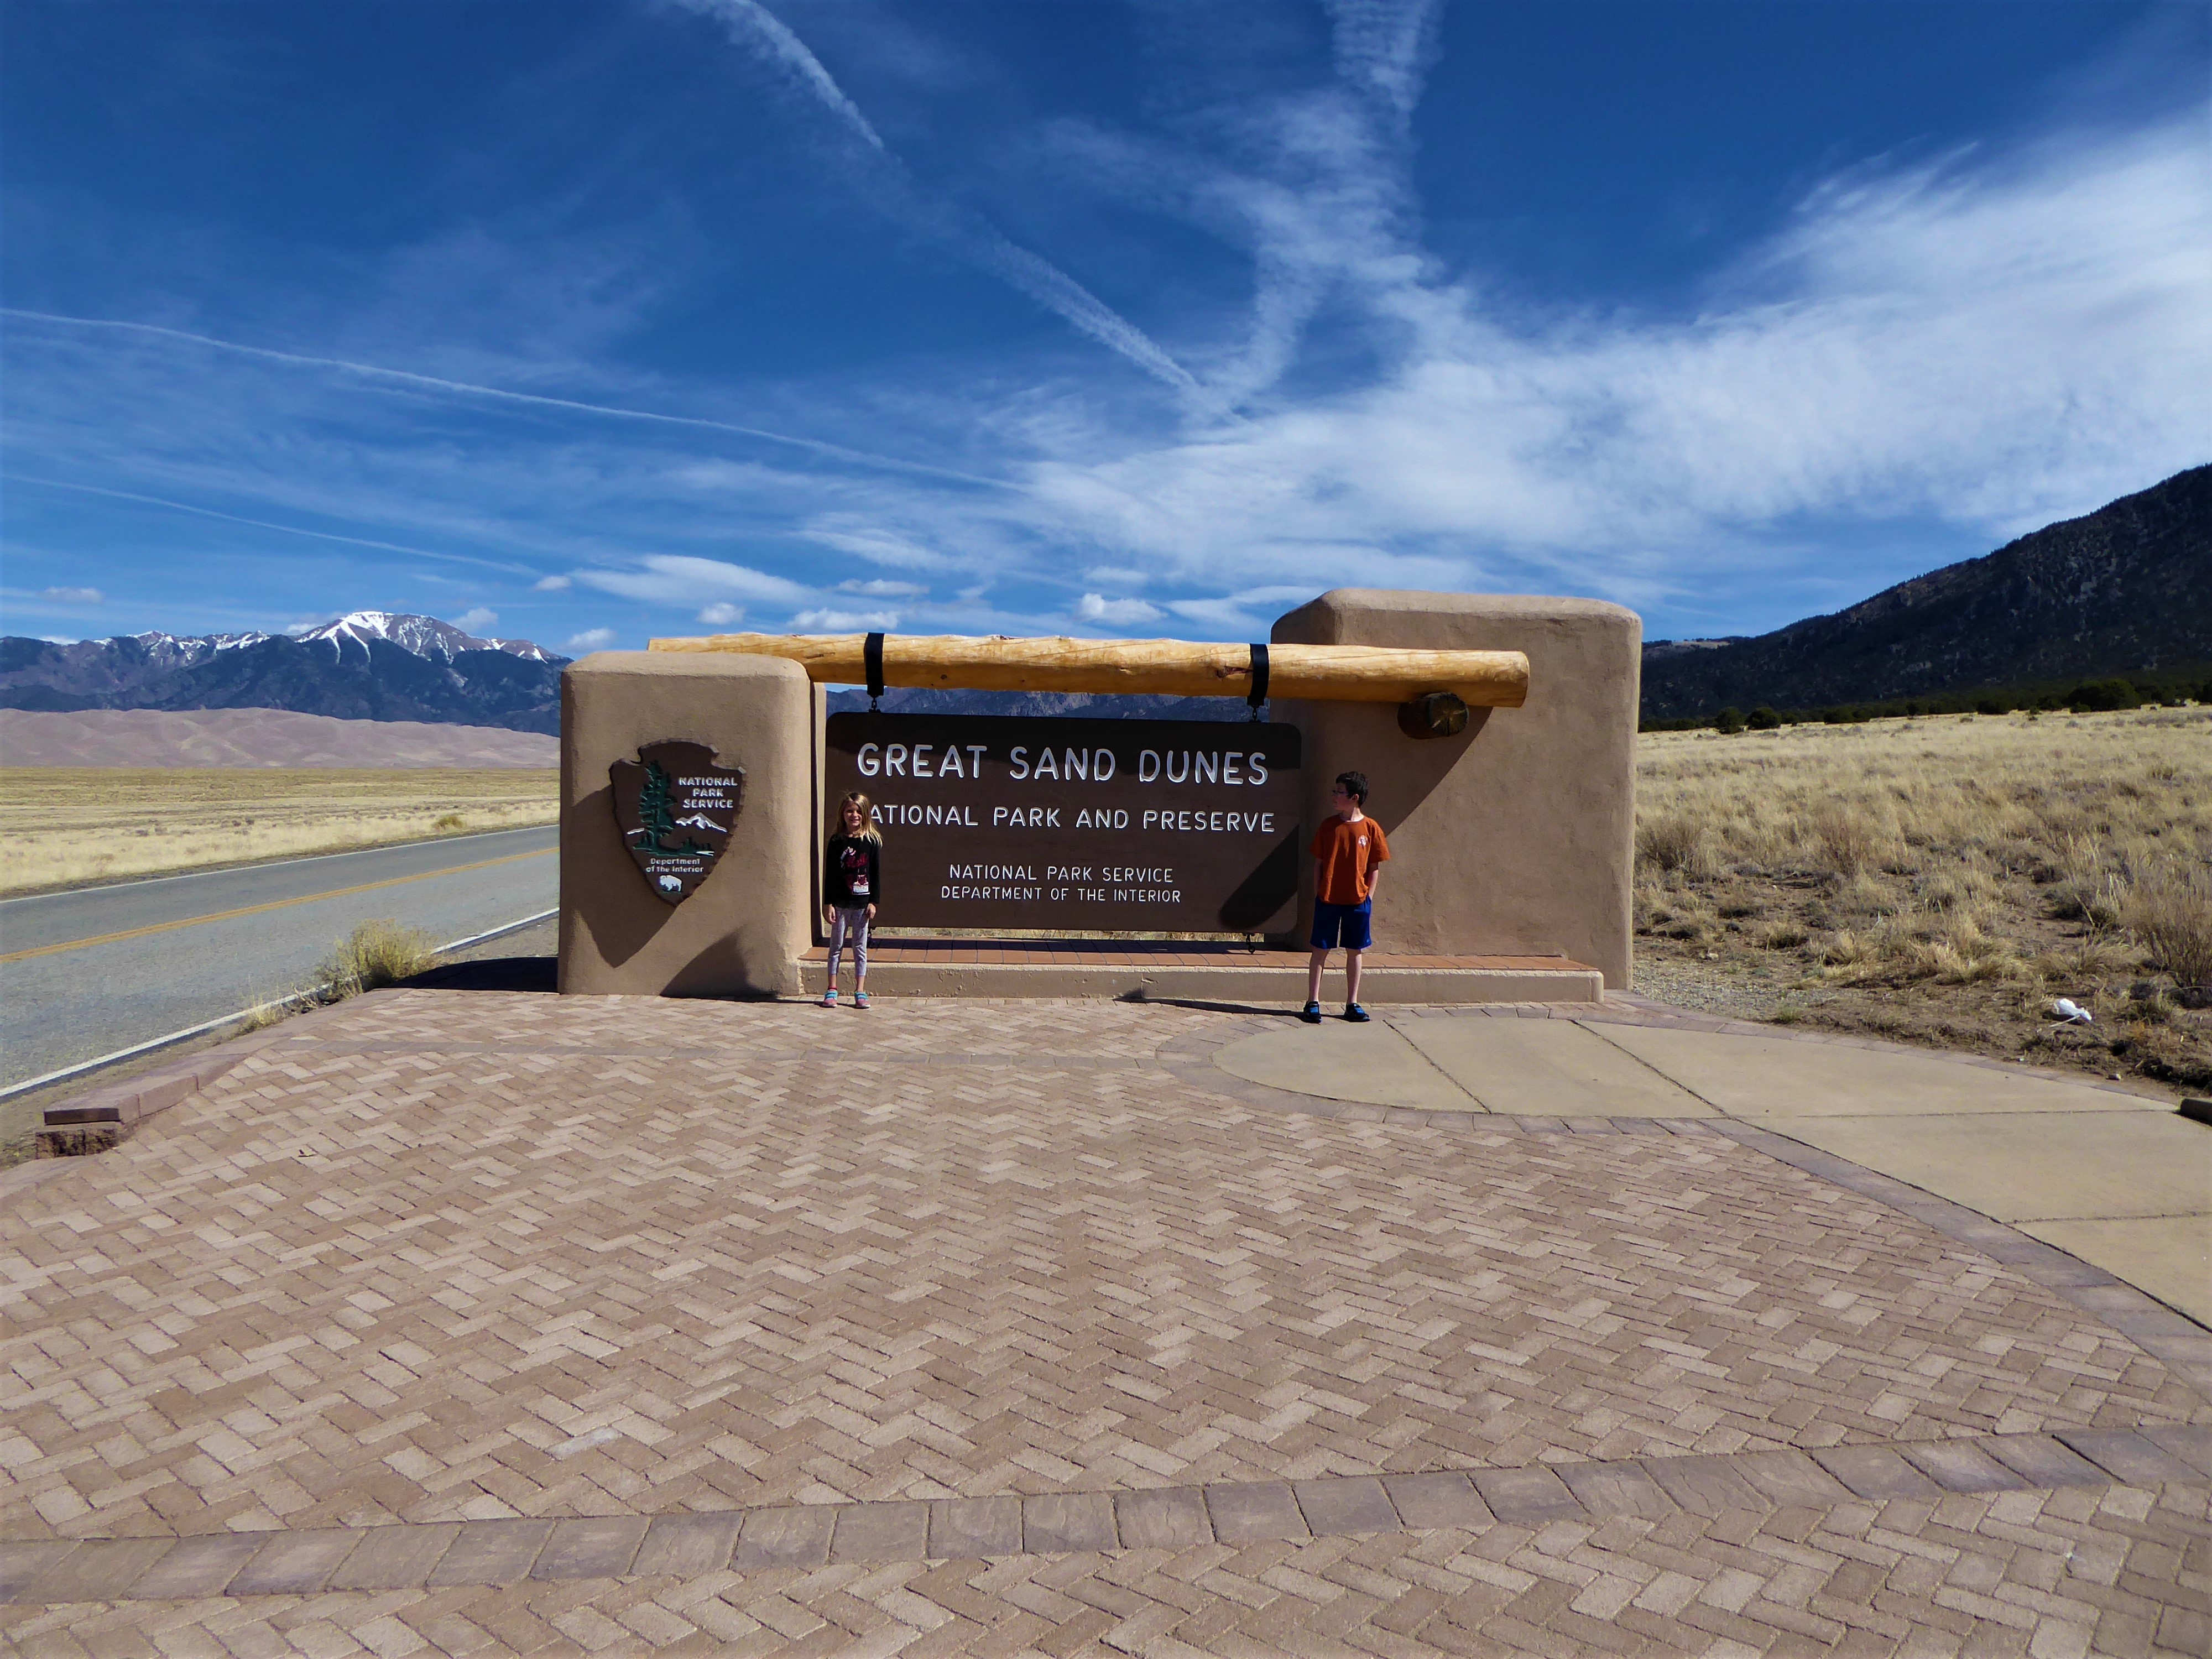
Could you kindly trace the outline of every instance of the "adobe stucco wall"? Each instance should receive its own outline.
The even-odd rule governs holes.
[[[560,990],[585,994],[769,995],[800,993],[799,960],[811,942],[811,862],[817,694],[799,664],[772,658],[636,652],[594,653],[562,673]],[[612,811],[610,766],[635,757],[641,746],[669,738],[702,743],[719,750],[718,762],[745,772],[744,801],[726,852],[691,897],[672,907],[654,895],[626,849]]]
[[[1382,823],[1394,856],[1378,885],[1374,921],[1376,950],[1394,953],[1470,954],[1559,951],[1602,971],[1608,988],[1627,988],[1631,965],[1634,757],[1640,678],[1641,619],[1619,605],[1581,599],[1336,589],[1279,618],[1270,635],[1274,642],[1523,651],[1530,659],[1530,694],[1522,709],[1474,710],[1468,730],[1456,738],[1413,740],[1400,732],[1395,705],[1285,702],[1281,714],[1304,728],[1307,833],[1331,811],[1327,790],[1340,771],[1364,771],[1374,790],[1369,810]],[[1312,862],[1302,860],[1300,939],[1310,924]]]

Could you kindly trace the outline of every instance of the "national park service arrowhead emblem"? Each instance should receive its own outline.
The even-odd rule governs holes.
[[[640,748],[637,759],[617,761],[610,768],[614,813],[626,846],[654,894],[671,905],[680,903],[703,882],[726,847],[742,804],[745,773],[741,768],[720,766],[714,749],[696,743],[665,739]]]

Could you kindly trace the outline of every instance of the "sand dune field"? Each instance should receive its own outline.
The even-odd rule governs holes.
[[[240,708],[187,711],[103,710],[58,713],[0,708],[0,765],[9,767],[246,768],[269,767],[542,769],[558,765],[558,738],[544,734],[455,725],[337,719],[273,709]]]

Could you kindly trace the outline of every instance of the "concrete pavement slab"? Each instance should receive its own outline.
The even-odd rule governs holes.
[[[182,1539],[133,1584],[126,1593],[137,1599],[185,1599],[221,1594],[243,1565],[269,1541],[267,1534],[219,1534]]]
[[[1202,1491],[1192,1487],[1121,1492],[1114,1495],[1117,1533],[1126,1548],[1181,1550],[1215,1541]]]
[[[1712,1107],[1637,1058],[1572,1021],[1429,1017],[1394,1018],[1390,1023],[1442,1073],[1492,1113],[1595,1118],[1621,1116],[1679,1118],[1715,1115]]]
[[[1477,1529],[1489,1526],[1494,1518],[1464,1474],[1445,1472],[1385,1477],[1383,1483],[1394,1505],[1407,1526],[1417,1528],[1460,1528]]]
[[[1021,1553],[1024,1543],[1022,1500],[1013,1496],[985,1498],[936,1500],[930,1504],[927,1547],[929,1557],[978,1559]]]
[[[60,1556],[20,1594],[24,1598],[58,1603],[112,1601],[126,1596],[131,1585],[174,1547],[177,1540],[167,1536],[108,1540]]]
[[[1584,1512],[1572,1492],[1549,1468],[1539,1465],[1516,1468],[1471,1470],[1468,1477],[1492,1513],[1501,1521],[1533,1525],[1557,1519],[1580,1519]]]
[[[1115,1549],[1118,1543],[1113,1504],[1109,1494],[1096,1492],[1031,1496],[1021,1501],[1024,1548],[1033,1554]]]
[[[2059,1111],[2000,1117],[1974,1113],[1936,1116],[1823,1116],[1769,1120],[1763,1126],[2004,1221],[2160,1217],[2203,1217],[2212,1211],[2212,1131],[2169,1113]]]
[[[366,1529],[359,1542],[331,1576],[328,1588],[334,1591],[379,1591],[424,1583],[460,1533],[459,1524],[448,1522],[423,1525],[374,1527]]]
[[[1293,1490],[1302,1512],[1314,1536],[1396,1531],[1401,1523],[1382,1484],[1371,1477],[1293,1483]]]
[[[49,1538],[38,1540],[0,1540],[0,1603],[11,1601],[27,1589],[47,1570],[79,1547],[75,1541]]]
[[[1384,1020],[1356,1025],[1333,1018],[1316,1027],[1286,1020],[1281,1027],[1230,1044],[1214,1055],[1215,1065],[1236,1077],[1269,1086],[1335,1100],[1433,1111],[1480,1112],[1486,1109]]]
[[[2203,1324],[2212,1325],[2212,1216],[2198,1213],[2180,1216],[2029,1220],[2020,1222],[2020,1230],[2067,1251],[2160,1299]]]
[[[1848,1115],[2076,1111],[2109,1113],[2171,1110],[2160,1102],[2017,1069],[1970,1065],[1937,1054],[1875,1048],[1800,1037],[1723,1034],[1625,1023],[1591,1021],[1586,1027],[1725,1112],[1753,1119]]]
[[[1656,1520],[1668,1516],[1679,1507],[1645,1469],[1632,1462],[1560,1465],[1556,1472],[1583,1507],[1592,1516],[1601,1518],[1629,1516]]]
[[[725,1511],[664,1516],[653,1521],[632,1565],[638,1574],[697,1577],[722,1571],[730,1560],[742,1523],[742,1512]]]
[[[1214,1534],[1220,1543],[1235,1546],[1268,1539],[1285,1540],[1305,1538],[1310,1533],[1291,1486],[1282,1482],[1251,1482],[1214,1485],[1206,1488],[1204,1494]]]

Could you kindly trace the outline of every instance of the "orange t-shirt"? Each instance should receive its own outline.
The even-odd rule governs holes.
[[[1311,854],[1319,862],[1318,900],[1343,906],[1360,903],[1369,896],[1376,868],[1390,856],[1381,827],[1370,816],[1354,823],[1334,815],[1323,822],[1312,842]]]

